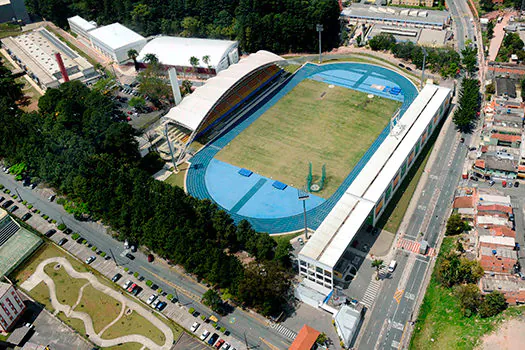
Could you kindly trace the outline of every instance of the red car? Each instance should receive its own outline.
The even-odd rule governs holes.
[[[137,284],[135,283],[133,283],[129,286],[131,287],[128,287],[127,291],[131,293],[137,286]]]
[[[154,258],[155,257],[151,254],[148,254],[147,258],[148,262],[153,262]]]
[[[221,339],[219,339],[219,341],[214,345],[216,349],[218,349],[224,344],[225,340]]]

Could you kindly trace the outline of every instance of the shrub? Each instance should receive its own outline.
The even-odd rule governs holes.
[[[172,300],[174,296],[172,294],[168,294],[167,297],[167,299],[171,301]]]
[[[160,288],[158,288],[157,292],[160,294],[164,291]]]
[[[139,274],[138,272],[135,272],[134,275],[135,278],[138,278]]]
[[[75,240],[79,238],[81,236],[77,233],[73,233],[71,237],[73,241],[74,240]]]
[[[192,307],[187,311],[191,314],[193,314],[195,311],[196,310]]]
[[[39,209],[35,212],[38,214],[42,213],[41,212]],[[33,207],[32,204],[31,207]]]
[[[33,207],[34,206],[30,204],[28,205],[27,206],[28,209],[32,209]],[[38,214],[38,211],[37,212]]]
[[[2,184],[0,184],[0,190],[4,189],[5,186]]]
[[[87,244],[87,240],[85,239],[83,239],[82,242],[82,244]]]
[[[55,224],[58,222],[54,219],[52,219],[52,223]]]
[[[200,316],[201,320],[205,321],[206,320],[206,316],[204,315],[202,315]]]
[[[14,199],[17,199],[19,197],[16,195],[12,195],[13,200]]]
[[[147,280],[146,283],[147,286],[150,287],[152,286],[153,282],[151,280]]]
[[[63,231],[68,227],[63,223],[61,223],[57,226],[58,230]]]
[[[24,199],[22,202],[23,205],[26,205],[27,203],[26,199],[25,201]]]
[[[43,217],[46,221],[49,217],[48,215],[43,215]]]
[[[107,256],[106,255],[106,253],[105,252],[101,252],[100,256],[103,257]]]
[[[221,327],[220,330],[223,334],[224,333],[226,332],[226,328],[225,327]]]
[[[98,249],[96,248],[98,247],[94,246],[90,249],[94,252]]]
[[[127,268],[126,266],[124,269],[125,272],[128,272],[129,270],[128,266]]]
[[[67,201],[63,198],[58,198],[56,201],[57,204],[62,205]]]
[[[212,324],[213,328],[216,328],[217,327],[217,323],[213,322]]]

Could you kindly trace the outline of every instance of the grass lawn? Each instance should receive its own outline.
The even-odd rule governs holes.
[[[83,336],[85,336],[86,332],[85,331],[85,326],[83,321],[79,319],[66,317],[64,313],[60,312],[59,312],[57,317],[67,324]]]
[[[188,163],[184,163],[179,166],[179,171],[180,172],[171,174],[164,182],[173,186],[177,186],[183,189],[184,189],[184,182],[185,176],[190,165]]]
[[[138,350],[142,349],[143,345],[139,343],[126,343],[124,344],[118,345],[110,347],[102,348],[105,350]]]
[[[445,349],[474,349],[482,336],[494,330],[502,320],[522,313],[523,308],[511,307],[501,314],[490,318],[482,318],[476,315],[469,318],[464,317],[460,309],[460,305],[458,299],[452,294],[452,290],[438,285],[434,271],[428,288],[425,295],[421,309],[410,344],[410,349],[434,349],[438,350]],[[440,256],[451,250],[457,239],[453,237],[446,237],[443,242],[442,247],[440,252]]]
[[[304,233],[304,231],[299,232],[282,235],[271,235],[271,236],[278,244],[280,241],[284,241],[288,242],[294,238]]]
[[[74,311],[85,312],[91,316],[94,324],[94,328],[97,333],[116,318],[120,313],[123,305],[118,301],[99,291],[90,285],[83,289],[83,294],[80,302],[75,309]]]
[[[86,285],[89,281],[85,279],[79,279],[71,277],[65,270],[62,266],[57,271],[55,268],[56,263],[50,263],[44,267],[44,271],[47,275],[51,277],[55,283],[56,291],[57,298],[60,303],[67,305],[73,306],[78,299],[79,295],[79,291],[82,286]]]
[[[11,36],[15,36],[21,34],[20,26],[7,23],[3,23],[1,24],[0,25],[0,38],[3,38]]]
[[[387,124],[394,113],[401,106],[400,102],[375,96],[371,99],[364,93],[337,86],[330,88],[328,84],[311,80],[304,80],[218,153],[217,158],[231,164],[249,169],[264,176],[275,179],[295,187],[303,187],[306,183],[309,162],[312,162],[314,179],[321,176],[322,165],[326,164],[326,178],[325,187],[318,195],[327,198],[335,191]]]
[[[154,342],[160,345],[164,344],[165,340],[164,334],[150,322],[136,312],[133,312],[129,315],[123,315],[119,321],[107,329],[102,335],[102,339],[111,339],[130,334],[140,334],[150,339]]]

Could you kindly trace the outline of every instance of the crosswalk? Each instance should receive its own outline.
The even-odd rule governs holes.
[[[380,288],[380,284],[381,284],[380,280],[376,280],[375,275],[374,276],[366,290],[362,300],[361,301],[362,304],[368,308],[370,308],[373,303],[374,303]],[[380,269],[380,273],[381,275],[381,271]]]
[[[269,322],[269,326],[272,330],[273,329],[279,333],[292,340],[296,339],[297,333],[280,324],[271,322]]]
[[[415,241],[402,238],[398,240],[397,244],[397,248],[400,248],[406,251],[409,251],[414,253],[419,254],[420,244],[421,246],[420,242]],[[430,256],[434,256],[435,254],[435,249],[430,247],[429,247],[426,255]]]

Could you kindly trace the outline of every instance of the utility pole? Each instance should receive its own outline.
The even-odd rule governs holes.
[[[423,56],[424,54],[423,59],[422,71],[421,80],[421,89],[423,88],[424,78],[425,68],[427,53],[426,49],[424,47],[420,47],[422,48]]]
[[[18,196],[22,201],[23,199],[18,190],[16,186],[15,189],[15,190]]]
[[[305,239],[308,239],[307,223],[306,206],[306,200],[309,199],[309,195],[307,191],[302,191],[298,189],[298,198],[303,204],[304,225],[304,227]]]
[[[113,260],[114,260],[114,261],[116,265],[116,266],[120,266],[119,265],[115,257],[111,248],[109,250]]]
[[[321,65],[322,61],[322,51],[321,38],[321,34],[323,30],[323,25],[321,24],[317,24],[316,27],[316,29],[319,34],[319,62]]]

